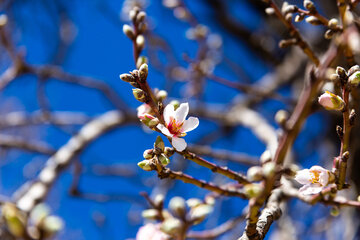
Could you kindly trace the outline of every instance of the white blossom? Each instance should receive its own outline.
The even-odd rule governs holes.
[[[329,184],[331,178],[331,174],[329,170],[325,169],[320,166],[313,166],[309,169],[305,169],[298,171],[295,177],[295,180],[301,184],[305,185],[299,189],[299,192],[304,195],[309,195],[319,193],[325,187]]]

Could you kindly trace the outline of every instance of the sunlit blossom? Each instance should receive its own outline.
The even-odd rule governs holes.
[[[325,169],[320,166],[313,166],[309,169],[305,169],[298,171],[295,177],[295,180],[301,184],[305,185],[299,189],[299,192],[305,195],[315,194],[320,192],[322,189],[328,185],[332,177],[332,176],[329,170]]]
[[[152,111],[151,107],[147,104],[143,103],[145,104],[140,105],[137,109],[137,117],[141,120],[150,119],[150,120],[155,118],[150,114]]]
[[[157,127],[163,134],[172,138],[172,144],[177,151],[182,151],[186,148],[187,144],[183,138],[187,132],[194,130],[199,124],[198,118],[194,117],[190,117],[185,121],[187,114],[188,116],[189,108],[189,103],[183,103],[175,110],[172,104],[167,105],[164,110],[163,114],[166,126],[162,124],[158,124]]]

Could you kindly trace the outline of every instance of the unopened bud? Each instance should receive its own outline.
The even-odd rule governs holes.
[[[360,71],[358,71],[354,73],[349,77],[348,81],[351,82],[349,83],[355,86],[359,85],[360,81]]]
[[[202,204],[196,207],[191,209],[189,215],[190,222],[191,221],[195,223],[193,224],[198,224],[213,211],[213,207],[209,205],[205,204]]]
[[[132,89],[134,97],[135,97],[135,99],[141,102],[145,102],[147,98],[145,92],[142,90],[138,88],[134,88],[136,89]]]
[[[152,158],[153,158],[154,155],[153,150],[153,149],[148,149],[144,151],[143,156],[144,158],[148,160]]]
[[[340,210],[339,207],[335,206],[332,207],[330,212],[331,216],[335,217],[339,215],[340,214]]]
[[[158,135],[154,144],[154,148],[156,149],[160,149],[162,153],[164,151],[165,145],[161,137],[159,136]]]
[[[120,77],[120,79],[126,82],[134,82],[135,80],[135,78],[130,74],[122,74],[118,77]]]
[[[328,21],[328,26],[329,28],[334,30],[338,28],[339,22],[337,19],[333,18]]]
[[[20,238],[24,237],[25,229],[25,216],[18,210],[14,204],[10,203],[5,203],[2,207],[2,217],[5,219],[6,225],[11,234],[12,234],[16,237]]]
[[[325,109],[330,110],[336,110],[340,111],[344,109],[345,105],[345,103],[341,97],[334,94],[328,91],[327,91],[319,97],[318,101],[320,105],[322,105]]]
[[[283,11],[283,14],[293,13],[297,11],[298,9],[298,7],[294,5],[289,5],[285,7]]]
[[[152,170],[151,165],[149,160],[144,160],[140,162],[139,161],[137,165],[141,168],[146,171],[150,171]]]
[[[359,65],[355,65],[351,67],[348,71],[348,76],[350,76],[356,72],[360,71],[360,66]]]
[[[263,164],[272,160],[272,156],[270,150],[265,150],[260,157],[260,162]]]
[[[171,157],[175,152],[175,150],[174,149],[169,147],[165,147],[164,152],[164,153],[167,157]]]
[[[248,184],[244,186],[244,190],[246,195],[250,198],[254,198],[258,196],[262,193],[263,189],[260,184]]]
[[[168,93],[164,90],[160,90],[156,95],[157,99],[162,100],[166,99],[168,95]]]
[[[174,197],[170,200],[169,204],[169,208],[171,211],[179,216],[184,216],[186,212],[186,205],[185,200],[181,197]]]
[[[262,167],[262,168],[264,176],[268,178],[272,177],[275,173],[276,169],[276,164],[273,162],[269,162],[265,163]]]
[[[170,160],[166,155],[162,154],[159,156],[159,160],[163,166],[167,166],[170,162]]]
[[[324,35],[324,38],[329,40],[332,39],[335,34],[335,32],[333,30],[329,29],[327,30],[326,31]]]
[[[179,232],[182,229],[183,225],[181,221],[179,219],[175,218],[169,218],[162,222],[160,229],[164,232],[170,235],[172,235]]]
[[[144,64],[147,64],[148,62],[148,61],[147,57],[143,56],[139,56],[136,63],[136,67],[139,68]]]
[[[180,102],[177,100],[172,100],[169,104],[173,105],[174,106],[174,110],[175,110],[180,106]]]
[[[319,19],[314,16],[310,16],[306,18],[305,21],[313,25],[321,25],[322,23]]]
[[[145,45],[145,39],[143,35],[138,35],[136,39],[136,44],[138,48],[143,49]]]
[[[153,220],[157,219],[159,215],[159,214],[158,210],[154,209],[147,209],[143,211],[142,212],[142,217],[146,219]]]
[[[330,76],[330,80],[336,83],[337,82],[339,82],[340,78],[340,76],[339,75],[335,73],[336,74],[331,74]]]
[[[303,4],[305,8],[311,12],[315,12],[316,10],[316,8],[313,2],[309,0],[304,0],[304,3]]]
[[[247,172],[247,177],[249,181],[258,181],[262,180],[263,175],[262,170],[262,168],[258,166],[254,166],[254,167],[249,168]]]
[[[132,38],[133,40],[135,35],[133,29],[128,24],[124,24],[123,27],[123,32],[128,38],[132,40]]]
[[[129,18],[132,22],[133,21],[136,19],[138,13],[137,9],[135,9],[137,10],[133,9],[129,11]]]
[[[159,193],[154,197],[154,201],[153,199],[155,205],[158,206],[162,205],[164,201],[165,197],[164,194],[160,193]]]
[[[6,14],[1,14],[0,17],[0,27],[2,27],[6,25],[8,21],[8,18]]]
[[[294,38],[290,39],[284,39],[279,42],[279,47],[281,48],[285,48],[296,44],[297,42],[298,41]]]
[[[145,62],[144,65],[143,63],[139,69],[139,77],[142,82],[145,82],[147,78],[148,74],[148,66]]]
[[[159,123],[159,119],[158,118],[154,118],[150,120],[146,125],[151,128],[152,128],[156,127]]]
[[[273,15],[275,12],[274,8],[270,7],[269,7],[265,9],[266,14],[271,15]]]
[[[136,22],[139,23],[144,21],[146,17],[146,13],[144,11],[140,11],[142,12],[139,12],[136,18]]]
[[[63,229],[64,225],[64,223],[62,219],[56,216],[49,216],[45,218],[42,224],[42,227],[46,237],[50,237],[54,235],[56,233]]]
[[[298,14],[297,16],[296,14],[294,21],[297,22],[301,22],[305,17],[305,15],[303,14]]]
[[[340,77],[342,79],[346,79],[347,75],[347,73],[345,69],[339,66],[336,68],[336,72]]]
[[[187,200],[186,203],[187,204],[189,208],[193,208],[203,203],[202,202],[200,199],[196,198],[191,198]]]
[[[275,115],[275,120],[279,125],[280,126],[284,127],[285,126],[287,121],[289,117],[289,115],[287,111],[283,110],[279,110]]]

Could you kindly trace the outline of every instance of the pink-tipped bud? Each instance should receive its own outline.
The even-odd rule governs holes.
[[[342,98],[328,91],[327,91],[321,95],[318,100],[319,104],[323,106],[325,109],[330,110],[336,110],[341,111],[345,107],[345,103]]]

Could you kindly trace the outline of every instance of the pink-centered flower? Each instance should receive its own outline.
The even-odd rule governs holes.
[[[149,119],[147,120],[155,119],[153,118],[155,117],[150,114],[152,111],[151,107],[147,104],[143,103],[145,104],[140,105],[137,109],[137,116],[140,120],[144,120]]]
[[[305,169],[298,171],[295,177],[295,180],[301,184],[305,185],[299,189],[299,192],[304,195],[309,195],[318,193],[331,182],[332,174],[329,170],[323,168],[320,166],[313,166],[309,169]]]
[[[337,110],[341,111],[345,106],[345,103],[342,98],[328,91],[327,91],[321,95],[318,100],[319,104],[322,105],[325,109],[330,110]]]
[[[187,132],[194,130],[199,124],[198,118],[194,117],[190,117],[185,121],[187,114],[188,116],[189,108],[189,103],[183,103],[175,110],[173,104],[168,104],[165,108],[163,114],[166,126],[162,124],[158,124],[157,127],[163,134],[172,138],[172,144],[174,148],[178,151],[182,151],[186,148],[187,144],[183,138]]]
[[[170,236],[160,230],[160,226],[159,224],[155,224],[149,223],[145,225],[139,228],[139,229],[136,236],[136,240],[169,240],[170,238]]]

